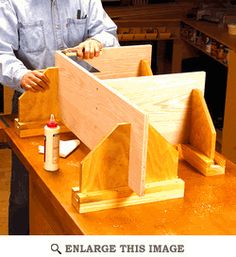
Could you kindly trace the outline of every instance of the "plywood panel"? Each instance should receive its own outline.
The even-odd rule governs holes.
[[[148,123],[148,116],[130,101],[108,86],[100,80],[64,55],[57,51],[56,56],[56,66],[59,67],[59,87],[58,92],[62,118],[66,126],[83,142],[92,150],[114,127],[118,123],[126,122],[131,123],[130,161],[129,164],[129,186],[139,195],[143,194],[144,189],[146,165],[147,145]]]
[[[104,82],[120,92],[128,98],[132,102],[149,115],[150,124],[163,136],[172,144],[185,143],[189,141],[189,130],[191,114],[191,103],[190,96],[192,89],[196,88],[203,92],[204,92],[205,80],[205,72],[192,72],[190,73],[186,73],[162,75],[151,76],[147,77],[129,78],[106,80]]]
[[[152,46],[148,44],[147,45],[125,46],[126,47],[103,48],[100,57],[96,58],[85,60],[100,71],[100,73],[96,73],[96,76],[102,79],[114,78],[129,77],[134,77],[138,75],[139,71],[139,66],[140,60],[145,59],[151,64],[151,58]]]

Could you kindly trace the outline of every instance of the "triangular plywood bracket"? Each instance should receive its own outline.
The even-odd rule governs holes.
[[[149,61],[145,59],[144,59],[140,61],[139,66],[139,70],[138,75],[141,76],[152,76],[153,74]]]
[[[210,115],[204,98],[202,92],[196,89],[192,90],[191,99],[192,103],[191,106],[191,120],[190,129],[189,144],[183,144],[181,151],[184,159],[188,162],[199,171],[206,176],[210,176],[217,175],[225,173],[225,163],[224,158],[219,155],[215,156],[216,132]]]
[[[146,175],[146,183],[166,180],[177,179],[178,177],[178,151],[151,125],[149,125],[148,148],[147,156]]]
[[[57,120],[59,118],[58,97],[58,68],[54,67],[50,67],[45,70],[44,73],[49,80],[49,88],[41,93],[41,91],[37,92],[27,91],[22,94],[19,99],[19,117],[18,115],[19,122],[30,122],[43,121],[49,118],[52,112]]]
[[[81,175],[80,182],[81,180],[80,188],[83,193],[96,191],[101,190],[105,190],[117,187],[128,186],[128,171],[129,159],[130,137],[130,129],[131,125],[126,123],[121,124],[117,124],[117,126],[82,160],[81,165]]]
[[[45,70],[44,73],[49,80],[49,88],[43,92],[36,92],[27,91],[22,94],[19,98],[19,113],[18,118],[15,119],[15,126],[18,133],[20,137],[25,137],[32,136],[43,135],[43,128],[46,123],[50,117],[50,114],[54,114],[55,118],[61,127],[61,132],[65,132],[69,130],[64,126],[60,120],[59,114],[58,91],[58,68],[54,67],[50,67]]]

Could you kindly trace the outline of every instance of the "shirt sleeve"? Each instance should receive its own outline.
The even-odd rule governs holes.
[[[18,24],[16,14],[9,1],[5,0],[1,0],[0,3],[0,36],[0,82],[5,85],[9,86],[14,89],[20,92],[24,92],[20,85],[20,81],[23,75],[27,73],[28,69],[25,66],[20,60],[15,57],[14,51],[17,51],[19,46],[18,41]]]
[[[103,8],[100,0],[91,0],[90,4],[88,22],[88,36],[97,40],[102,43],[104,47],[110,47],[119,46],[119,43],[117,39],[117,27],[116,25],[107,14]]]

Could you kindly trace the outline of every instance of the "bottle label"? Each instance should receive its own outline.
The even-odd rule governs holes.
[[[52,160],[53,164],[57,164],[58,163],[59,153],[59,134],[54,134],[53,137],[53,155]]]

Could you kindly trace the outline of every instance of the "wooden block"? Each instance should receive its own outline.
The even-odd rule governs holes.
[[[182,150],[183,158],[195,168],[205,176],[209,176],[220,175],[225,173],[225,164],[221,161],[219,161],[219,157],[215,163],[214,159],[211,159],[204,154],[200,152],[194,147],[190,145],[188,145],[182,144]]]
[[[127,206],[148,203],[160,201],[168,199],[180,198],[184,196],[184,182],[180,179],[175,179],[177,180],[164,181],[146,184],[145,194],[140,197],[127,187],[114,188],[113,190],[105,190],[96,192],[87,193],[83,194],[73,190],[75,188],[72,188],[72,203],[75,208],[81,213],[91,212],[96,211]]]

